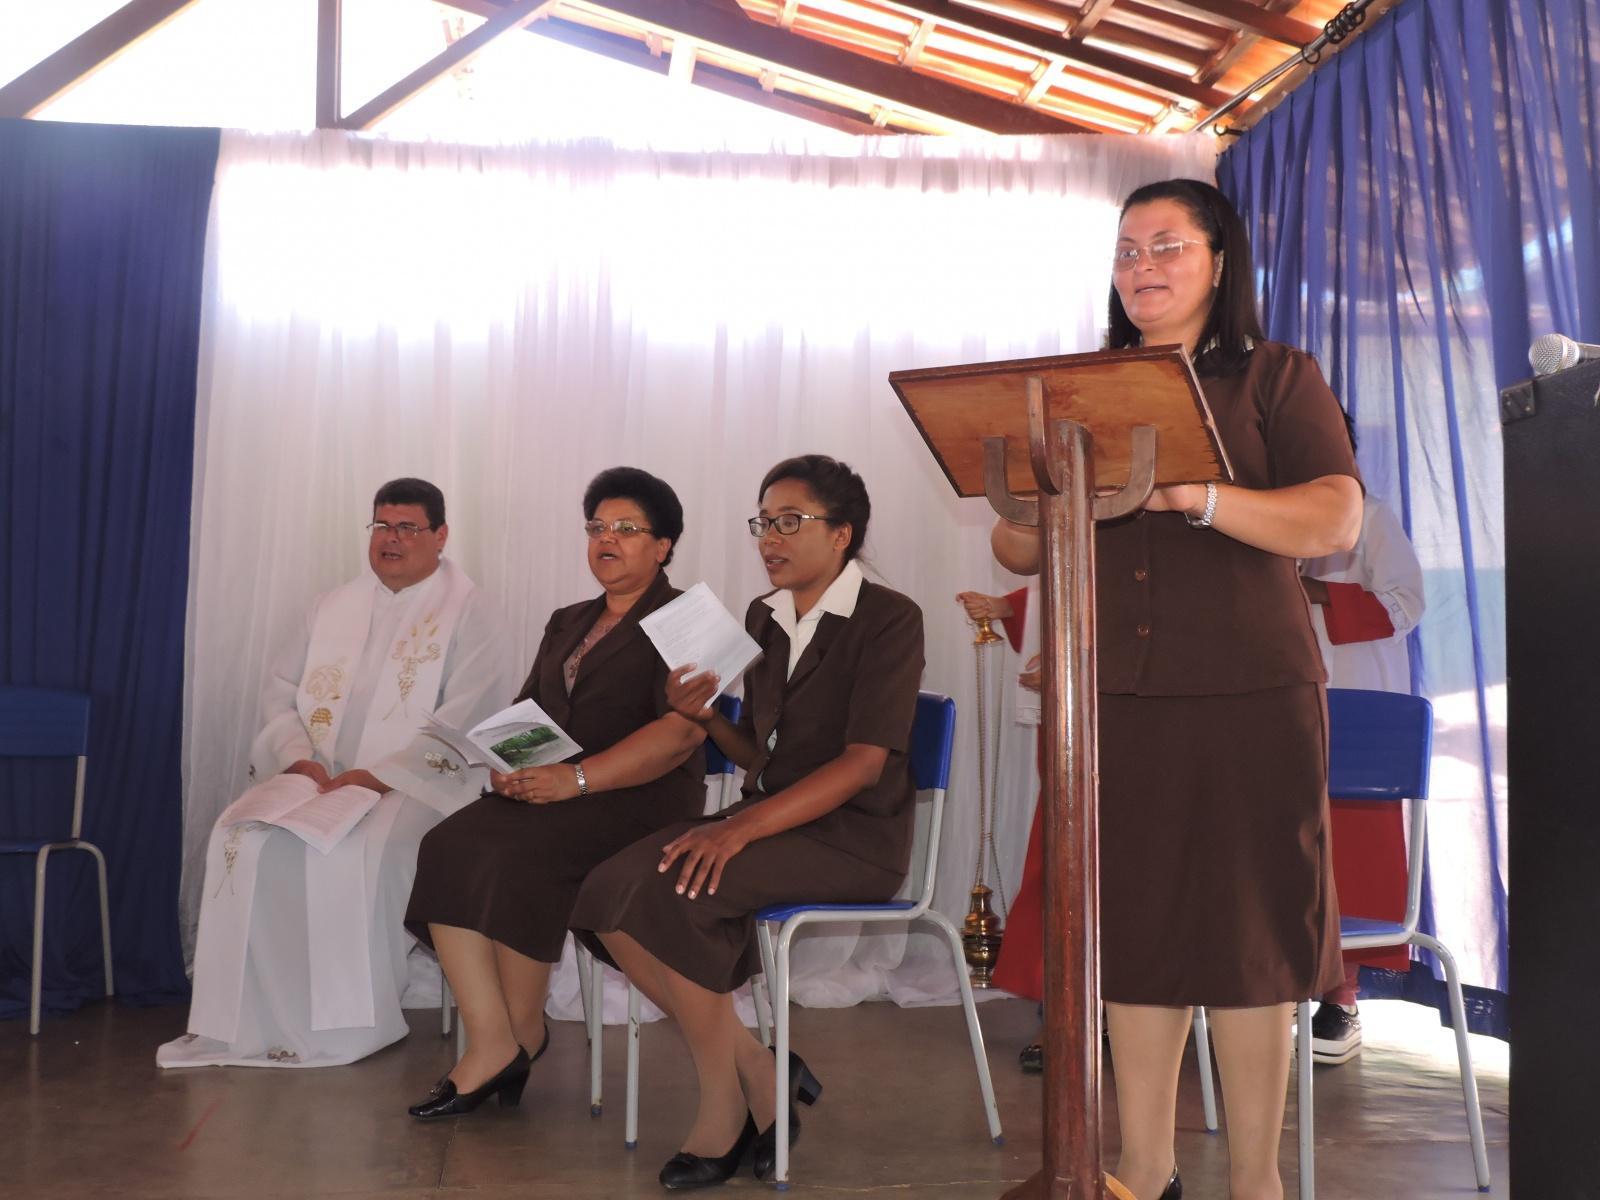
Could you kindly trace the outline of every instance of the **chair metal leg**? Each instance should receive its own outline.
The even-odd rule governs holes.
[[[1299,1147],[1299,1200],[1315,1200],[1315,1170],[1312,1079],[1313,1063],[1310,1001],[1303,1001],[1297,1007],[1297,1028],[1296,1063],[1298,1086],[1298,1104],[1297,1123]]]
[[[574,957],[579,981],[578,992],[582,1012],[586,1042],[591,1040],[590,1020],[591,1016],[591,998],[589,986],[592,970],[596,962],[582,945],[574,939],[575,953]]]
[[[444,974],[442,964],[440,968],[441,1016],[442,1037],[448,1039],[452,1031],[453,1017],[453,995],[447,978]]]
[[[1205,1007],[1197,1005],[1194,1009],[1193,1022],[1193,1031],[1201,1089],[1204,1123],[1207,1133],[1216,1134],[1219,1128],[1214,1076],[1209,1035],[1209,1024]]]
[[[105,983],[105,994],[109,997],[114,995],[113,967],[111,943],[107,865],[105,859],[99,848],[89,843],[82,843],[80,847],[90,853],[96,860],[98,876]]]
[[[795,925],[785,922],[778,935],[768,982],[773,994],[776,1069],[775,1124],[773,1129],[775,1145],[774,1182],[777,1190],[785,1191],[789,1189],[790,1027],[789,952]]]
[[[42,950],[43,946],[47,865],[51,847],[45,846],[36,853],[36,865],[30,998],[30,1035],[38,1035],[40,1027],[42,984]]]
[[[586,1010],[590,1055],[590,1085],[591,1095],[590,1112],[592,1117],[599,1117],[603,1111],[603,1032],[604,966],[598,959],[590,957],[587,980],[580,974],[580,988],[589,991],[589,1001]]]
[[[1478,1190],[1484,1192],[1490,1191],[1491,1181],[1474,1067],[1472,1063],[1462,989],[1457,966],[1452,953],[1434,937],[1418,933],[1412,938],[1416,943],[1433,952],[1438,958],[1444,971],[1450,1003],[1470,1139]]]
[[[630,984],[628,998],[627,1070],[625,1112],[625,1149],[636,1150],[638,1139],[638,1115],[640,1084],[640,1068],[641,994],[637,988]]]
[[[957,978],[991,1140],[996,1146],[1005,1144],[981,1029],[968,972],[965,966],[963,947],[960,936],[953,924],[942,912],[930,909],[921,918],[939,927],[944,932],[952,954],[952,963]]]
[[[771,1015],[771,1001],[767,991],[764,974],[753,977],[750,982],[752,1002],[756,1017],[758,1034],[762,1045],[770,1048],[772,1044]]]

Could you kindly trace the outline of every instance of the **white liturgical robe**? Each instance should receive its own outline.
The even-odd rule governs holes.
[[[503,619],[491,601],[447,558],[437,571],[417,584],[393,593],[370,573],[319,598],[268,669],[261,702],[262,727],[250,751],[253,787],[219,818],[209,843],[187,1034],[158,1048],[158,1065],[330,1066],[355,1061],[406,1035],[402,1004],[414,940],[402,927],[420,840],[431,826],[478,796],[487,781],[485,769],[467,767],[445,744],[418,732],[426,713],[466,729],[508,703],[515,688]],[[229,815],[250,807],[262,785],[302,759],[318,761],[332,774],[364,768],[391,788],[326,854],[284,827]],[[373,792],[350,787],[318,799],[324,806],[371,804]]]

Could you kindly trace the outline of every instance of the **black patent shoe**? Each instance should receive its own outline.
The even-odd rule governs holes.
[[[736,1174],[757,1135],[754,1119],[747,1114],[745,1125],[732,1147],[726,1154],[716,1157],[705,1157],[684,1151],[675,1154],[662,1168],[658,1178],[662,1187],[669,1190],[688,1190],[719,1186]]]
[[[1166,1188],[1157,1200],[1182,1200],[1183,1189],[1178,1172],[1175,1168]]]
[[[408,1108],[409,1116],[422,1121],[440,1119],[472,1112],[492,1095],[496,1097],[501,1107],[517,1107],[528,1079],[531,1061],[526,1051],[519,1046],[515,1056],[505,1067],[480,1087],[470,1092],[460,1092],[454,1081],[447,1076],[439,1082],[423,1101]]]
[[[1036,1042],[1026,1045],[1019,1053],[1019,1065],[1024,1074],[1042,1074],[1044,1064],[1044,1050],[1041,1043]]]
[[[799,1102],[812,1106],[820,1099],[822,1085],[798,1054],[791,1051],[789,1056],[791,1096],[788,1125],[789,1131],[788,1144],[792,1148],[798,1139],[801,1127],[796,1107]],[[753,1155],[753,1170],[757,1180],[770,1181],[775,1171],[776,1143],[775,1122],[756,1137]]]

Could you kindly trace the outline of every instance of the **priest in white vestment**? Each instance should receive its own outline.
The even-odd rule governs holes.
[[[427,713],[456,728],[470,728],[508,703],[514,690],[503,619],[488,597],[443,552],[448,535],[442,493],[424,480],[403,479],[384,484],[375,497],[368,552],[370,572],[318,598],[268,671],[261,702],[262,727],[250,751],[252,787],[220,816],[209,842],[187,1034],[158,1048],[158,1065],[330,1066],[353,1062],[406,1036],[402,1004],[414,940],[402,925],[422,836],[444,817],[478,797],[487,779],[483,768],[471,768],[443,743],[418,732]]]

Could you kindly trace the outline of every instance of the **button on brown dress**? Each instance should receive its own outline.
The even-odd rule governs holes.
[[[1325,674],[1294,560],[1253,548],[1214,530],[1190,528],[1182,514],[1151,513],[1096,528],[1097,566],[1102,978],[1104,998],[1120,1004],[1258,1006],[1318,997],[1343,979],[1328,829]],[[1313,358],[1286,345],[1259,341],[1238,371],[1200,377],[1240,487],[1280,488],[1331,475],[1359,477],[1340,411]],[[1008,937],[996,970],[997,984],[1024,993],[1037,985],[1040,944]],[[1018,895],[1014,909],[1038,907],[1037,890]],[[1013,928],[1039,927],[1013,916]]]
[[[593,866],[649,833],[704,811],[704,756],[698,749],[685,763],[648,784],[543,805],[529,804],[489,793],[434,827],[422,840],[405,926],[420,939],[429,943],[428,923],[472,929],[536,961],[559,962],[577,889]],[[605,610],[605,596],[557,610],[548,623],[529,676],[517,699],[532,698],[584,749],[569,762],[599,753],[670,711],[665,700],[667,668],[638,624],[640,618],[679,595],[662,572],[619,623],[584,652],[569,696],[563,666]]]
[[[680,867],[658,872],[662,848],[695,822],[673,826],[630,846],[597,867],[583,885],[571,920],[575,929],[597,932],[624,931],[678,973],[712,991],[731,992],[760,969],[753,914],[767,905],[789,902],[869,903],[892,899],[906,876],[913,834],[914,792],[907,756],[924,656],[922,617],[917,604],[895,591],[863,581],[850,618],[823,612],[813,638],[788,679],[789,639],[760,598],[747,609],[746,627],[764,654],[746,675],[742,728],[762,750],[746,774],[743,799],[712,819],[723,819],[784,789],[840,755],[849,743],[882,746],[890,751],[879,781],[815,821],[750,844],[726,864],[718,890],[690,899],[674,891]],[[587,933],[584,942],[599,951],[598,939]]]

